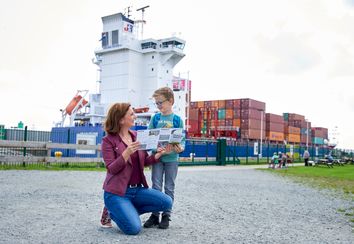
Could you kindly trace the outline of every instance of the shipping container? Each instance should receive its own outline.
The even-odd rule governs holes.
[[[225,100],[218,100],[218,108],[221,109],[225,109]]]
[[[295,121],[293,120],[305,121],[305,116],[293,113],[283,113],[283,117],[285,121]]]
[[[241,125],[241,119],[233,119],[233,125],[237,127],[240,127]]]
[[[291,126],[288,126],[284,128],[284,133],[287,134],[296,134],[300,135],[300,128]]]
[[[260,110],[265,111],[265,103],[260,101],[255,100],[247,98],[243,99],[242,98],[240,103],[241,105],[241,109],[256,109]]]
[[[5,126],[4,125],[0,125],[0,140],[5,140],[6,138],[6,133]]]
[[[279,132],[284,133],[284,123],[269,123],[267,120],[266,125],[266,131],[268,131]]]
[[[256,119],[261,120],[261,119],[263,113],[263,121],[265,121],[265,116],[264,112],[254,109],[241,109],[240,114],[241,115],[240,118],[243,119]]]
[[[212,101],[204,101],[204,107],[207,108],[211,108],[212,106]]]
[[[241,138],[244,139],[261,139],[261,130],[254,129],[250,129],[246,130],[247,129],[243,129],[239,130],[241,131]],[[265,138],[265,130],[263,130],[262,136],[262,140],[263,138],[265,141],[266,136]]]
[[[261,129],[261,120],[253,119],[249,119],[247,120],[241,119],[241,128],[244,129]],[[265,130],[265,121],[263,121],[263,130]]]
[[[190,108],[194,108],[192,109],[198,108],[198,102],[190,102]]]
[[[241,118],[241,110],[238,108],[234,108],[233,111],[233,115],[234,117],[232,118],[237,119]]]
[[[200,101],[196,102],[198,103],[198,108],[203,108],[204,106],[204,101]]]
[[[269,122],[267,121],[274,123],[284,123],[284,119],[283,116],[270,113],[266,113],[266,121]]]
[[[188,132],[191,133],[200,133],[201,128],[200,125],[199,121],[195,120],[189,120],[189,125]]]
[[[324,144],[324,138],[317,137],[313,137],[312,139],[312,143],[315,144],[321,145]]]
[[[190,109],[189,112],[189,117],[187,117],[191,120],[199,120],[199,109],[192,108],[194,109]]]
[[[225,109],[219,109],[218,112],[218,119],[225,119],[226,112]]]
[[[226,109],[225,112],[226,110],[225,114],[225,118],[228,119],[233,119],[234,117],[234,110],[232,109]]]
[[[214,100],[213,102],[212,100],[212,107],[217,108],[219,108],[218,104],[218,100]]]
[[[288,142],[299,143],[300,143],[300,134],[285,134],[285,137]]]
[[[284,140],[284,134],[283,132],[267,131],[266,132],[266,138],[271,141],[279,141],[283,142]]]

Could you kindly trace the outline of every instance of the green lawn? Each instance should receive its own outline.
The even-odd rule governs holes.
[[[298,167],[290,167],[286,169],[276,169],[278,170],[266,169],[280,175],[293,177],[298,180],[305,183],[325,188],[329,188],[341,190],[345,193],[349,193],[354,194],[354,165],[346,165],[344,166],[334,166],[333,168],[329,168],[325,166],[311,167],[306,167],[302,166]]]

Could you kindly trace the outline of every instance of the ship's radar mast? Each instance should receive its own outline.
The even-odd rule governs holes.
[[[141,39],[143,39],[143,33],[144,25],[146,22],[144,19],[144,17],[145,9],[151,7],[148,5],[146,6],[145,6],[136,10],[137,11],[141,11],[142,15],[142,16],[141,20],[135,20],[134,22],[138,24],[141,29],[141,35],[139,39],[143,40]]]

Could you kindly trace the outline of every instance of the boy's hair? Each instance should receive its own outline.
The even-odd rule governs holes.
[[[156,98],[158,96],[162,96],[169,101],[172,99],[172,104],[174,104],[174,94],[171,88],[167,87],[163,87],[158,89],[153,93],[153,98]]]

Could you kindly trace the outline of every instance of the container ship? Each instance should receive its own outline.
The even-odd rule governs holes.
[[[152,94],[157,88],[165,86],[171,87],[175,94],[175,103],[173,109],[185,122],[187,136],[193,138],[227,138],[231,140],[250,141],[267,141],[277,143],[288,143],[306,145],[320,145],[328,143],[328,129],[321,127],[312,127],[311,122],[303,115],[286,112],[281,115],[266,112],[266,103],[255,99],[247,98],[207,101],[191,101],[191,82],[188,77],[173,76],[174,66],[181,61],[185,55],[183,51],[186,42],[178,37],[170,37],[158,39],[143,39],[144,19],[132,20],[129,10],[127,15],[118,13],[102,17],[102,31],[100,35],[101,46],[95,49],[93,63],[98,66],[99,88],[97,93],[88,95],[90,99],[86,100],[87,90],[78,91],[74,97],[62,112],[62,120],[57,127],[66,127],[65,122],[70,117],[68,127],[87,125],[97,125],[98,130],[102,130],[101,125],[110,105],[117,102],[130,102],[136,111],[138,117],[135,128],[145,128],[153,114],[158,111],[153,103]],[[139,9],[144,11],[148,6]]]

